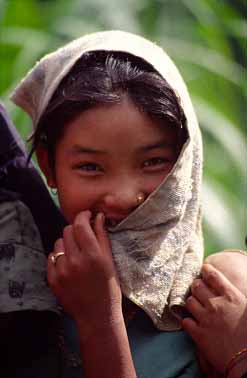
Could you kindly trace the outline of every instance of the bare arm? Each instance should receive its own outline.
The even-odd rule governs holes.
[[[188,298],[186,306],[195,319],[185,318],[183,321],[183,326],[193,338],[202,353],[218,372],[224,373],[232,357],[241,350],[246,348],[247,336],[247,297],[239,290],[219,271],[209,264],[205,264],[202,269],[202,279],[195,280],[192,286],[192,295]],[[246,370],[247,359],[245,354],[245,358],[239,360],[235,367],[230,371],[229,378],[240,377]]]
[[[86,338],[83,332],[83,324],[81,327],[79,320],[77,323],[79,331],[81,352],[83,357],[83,366],[84,366],[87,378],[99,378],[97,377],[108,378],[116,377],[123,378],[136,378],[136,375],[130,351],[128,339],[124,322],[122,315],[119,313],[119,320],[115,319],[110,321],[104,326],[95,329],[95,333]]]
[[[48,262],[48,281],[59,301],[67,312],[74,318],[78,328],[85,378],[110,378],[114,377],[123,378],[137,378],[132,359],[127,335],[122,313],[121,292],[112,257],[109,240],[104,227],[104,220],[101,213],[97,215],[93,228],[90,223],[91,214],[88,210],[79,214],[76,218],[73,225],[64,228],[63,238],[55,243],[54,252],[64,251],[65,255],[58,258],[55,266],[49,257]]]

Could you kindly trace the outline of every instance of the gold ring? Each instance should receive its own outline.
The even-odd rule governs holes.
[[[137,204],[138,205],[140,205],[144,200],[144,194],[143,193],[139,193],[136,198]]]
[[[65,255],[65,253],[63,252],[57,252],[53,254],[52,254],[50,258],[52,263],[55,265],[56,265],[57,259],[61,256]]]

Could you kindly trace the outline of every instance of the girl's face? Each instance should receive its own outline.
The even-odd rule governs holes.
[[[113,226],[122,220],[137,207],[137,197],[141,192],[145,198],[158,186],[171,170],[178,156],[177,132],[175,127],[167,126],[151,119],[146,114],[141,112],[126,98],[121,103],[107,106],[99,106],[85,111],[77,118],[66,126],[64,134],[57,144],[55,155],[55,171],[53,175],[47,163],[48,159],[42,165],[43,170],[47,177],[48,185],[57,188],[62,211],[68,222],[72,223],[77,214],[84,210],[90,210],[93,214],[103,212],[109,224]]]

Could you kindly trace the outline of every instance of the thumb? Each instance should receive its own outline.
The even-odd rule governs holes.
[[[202,274],[203,281],[210,287],[219,295],[223,295],[227,297],[235,294],[239,291],[236,286],[231,283],[225,276],[224,274],[210,264],[206,263],[208,264],[203,264],[201,272]]]

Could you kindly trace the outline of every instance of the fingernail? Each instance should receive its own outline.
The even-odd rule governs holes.
[[[83,223],[83,219],[85,219],[85,216],[88,217],[89,220],[91,220],[92,216],[92,214],[90,210],[84,210],[86,211],[81,211],[75,218],[74,223],[73,221],[74,225],[81,225]]]
[[[211,266],[212,265],[208,263],[204,263],[206,264],[203,264],[202,269],[204,274],[208,274],[211,270],[212,272]]]
[[[207,280],[211,279],[213,277],[217,276],[217,272],[215,272],[214,268],[210,263],[209,265],[208,263],[203,265],[203,278]]]

